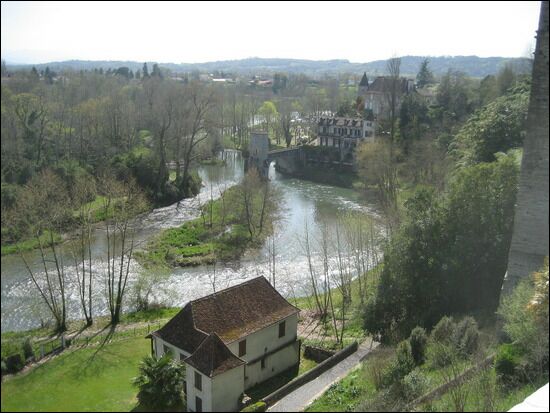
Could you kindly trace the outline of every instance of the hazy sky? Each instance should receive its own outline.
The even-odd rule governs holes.
[[[540,2],[377,2],[309,2],[305,3],[245,2],[224,3],[188,2],[1,2],[1,41],[2,57],[13,63],[36,63],[67,59],[152,61],[182,63],[245,58],[254,56],[314,59],[347,59],[353,62],[366,62],[398,55],[466,55],[515,57],[527,55],[534,45],[534,37],[537,26]]]

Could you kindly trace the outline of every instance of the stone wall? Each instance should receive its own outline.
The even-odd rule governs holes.
[[[549,94],[549,83],[548,79],[549,69],[549,27],[548,2],[542,0],[533,68],[531,93],[527,121],[527,133],[525,137],[518,195],[515,213],[513,235],[508,260],[508,267],[503,286],[503,295],[509,293],[521,278],[525,277],[542,266],[544,259],[549,253]]]

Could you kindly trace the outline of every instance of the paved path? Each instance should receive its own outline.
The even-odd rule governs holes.
[[[349,356],[333,367],[325,372],[315,379],[305,384],[291,393],[284,397],[267,410],[271,412],[297,412],[302,411],[312,402],[325,392],[330,385],[344,377],[365,358],[368,353],[379,344],[374,342],[371,349],[371,340],[366,340],[360,344],[357,351]]]

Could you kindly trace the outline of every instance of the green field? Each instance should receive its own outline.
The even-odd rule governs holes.
[[[136,405],[137,389],[131,383],[132,378],[136,376],[140,360],[150,352],[150,341],[140,337],[107,344],[64,353],[42,365],[35,368],[27,374],[17,376],[3,381],[1,391],[1,411],[131,411]]]

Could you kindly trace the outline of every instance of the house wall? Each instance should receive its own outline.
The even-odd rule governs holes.
[[[182,359],[190,356],[190,354],[170,344],[158,337],[153,336],[153,339],[155,355],[158,359],[164,355],[164,344],[173,351],[172,352],[176,359]]]
[[[244,391],[245,366],[241,365],[217,376],[213,377],[212,382],[212,405],[213,411],[238,411],[240,407],[240,402],[241,396]]]
[[[253,365],[248,365],[249,362],[257,359],[261,359],[261,356],[286,344],[292,342],[297,342],[297,313],[288,317],[284,320],[286,322],[285,337],[278,338],[279,328],[279,322],[245,337],[247,341],[247,351],[245,355],[239,357],[247,362],[246,372],[245,385],[246,389],[264,380],[277,374],[287,368],[299,362],[299,353],[294,350],[287,348],[282,351],[268,357],[267,363],[271,363],[269,368],[261,369],[261,361],[259,360]],[[237,357],[239,353],[239,343],[242,339],[227,344],[228,347]]]
[[[261,359],[253,363],[246,365],[245,372],[244,383],[245,389],[250,388],[286,370],[299,363],[300,351],[300,345],[299,341],[294,341],[279,351],[270,355],[265,357],[265,364],[263,369],[262,366]]]
[[[202,390],[195,389],[195,379],[194,375],[197,370],[185,363],[186,369],[186,389],[187,407],[187,411],[191,411],[196,412],[195,397],[197,396],[202,399],[202,411],[207,412],[214,411],[212,401],[213,388],[212,381],[210,378],[199,372],[202,377]],[[223,409],[219,411],[225,411]]]

